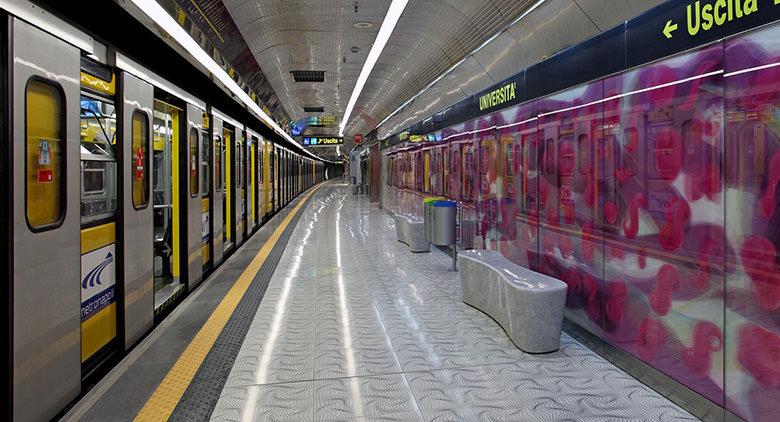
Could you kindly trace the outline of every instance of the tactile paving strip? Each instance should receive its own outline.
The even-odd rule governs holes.
[[[169,421],[208,421],[211,415],[223,388],[275,270],[290,238],[301,216],[314,196],[310,196],[292,219],[253,280],[251,285],[233,313],[178,403],[170,417]]]

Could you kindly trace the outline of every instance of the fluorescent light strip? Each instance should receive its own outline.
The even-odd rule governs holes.
[[[532,122],[542,117],[583,108],[613,100],[622,98],[633,95],[673,86],[724,73],[723,69],[671,82],[616,95],[588,103],[576,106],[539,114],[538,116],[520,122],[507,125],[491,127],[473,131],[467,131],[454,134],[443,139],[445,141],[455,137],[459,137],[465,135],[471,135],[495,129],[504,129]],[[780,66],[779,62],[778,64],[762,66],[764,68]],[[744,73],[748,71],[757,70],[757,68],[744,70],[739,72]],[[735,73],[725,75],[729,76]]]
[[[349,101],[339,128],[339,136],[343,136],[343,132],[352,113],[355,105],[374,67],[394,30],[401,15],[408,4],[408,0],[393,0],[385,17],[359,76]]]
[[[235,82],[219,64],[215,62],[185,30],[154,0],[129,0],[169,35],[186,51],[212,74],[252,112],[259,118],[268,125],[278,134],[296,146],[302,153],[319,160],[321,159],[301,146],[292,138],[252,100],[250,96]]]
[[[400,106],[379,123],[376,127],[380,127],[418,97],[450,73],[467,60],[467,58],[475,54],[503,33],[516,24],[544,3],[547,0],[539,0],[511,23],[501,30],[496,33],[451,67],[435,79],[423,89]]]
[[[533,117],[533,118],[523,121],[507,125],[502,126],[498,126],[498,129],[504,129],[513,127],[525,124],[538,120],[538,117]]]
[[[730,77],[752,72],[757,71],[763,70],[775,67],[780,66],[780,63],[772,63],[769,64],[753,67],[732,72],[726,73],[725,72],[724,77]]]
[[[542,117],[583,108],[633,95],[673,86],[712,76],[723,74],[724,70],[721,69],[716,71],[671,82],[637,90],[612,96],[585,104],[562,109],[540,114],[539,117]]]

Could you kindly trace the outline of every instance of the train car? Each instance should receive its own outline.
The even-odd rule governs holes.
[[[324,179],[323,165],[264,138],[247,123],[230,117],[121,53],[112,50],[64,22],[29,5],[19,5],[10,13],[0,10],[4,82],[9,89],[0,91],[9,142],[2,145],[5,203],[2,230],[8,234],[4,262],[10,319],[3,331],[7,336],[10,392],[4,415],[20,421],[50,419],[60,412],[116,358],[131,348],[233,251],[273,215],[298,194]]]

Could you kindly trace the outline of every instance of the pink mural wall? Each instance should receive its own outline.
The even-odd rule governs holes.
[[[750,421],[777,421],[780,415],[780,150],[780,26],[772,26],[490,115],[443,131],[442,142],[414,146],[390,152],[391,211],[421,214],[421,177],[443,182],[439,193],[460,202],[461,246],[498,250],[515,263],[557,277],[568,284],[567,318],[737,415]],[[423,151],[442,157],[427,173],[419,163]]]

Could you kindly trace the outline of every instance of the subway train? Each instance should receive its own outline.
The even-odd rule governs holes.
[[[325,179],[324,163],[294,151],[254,130],[261,120],[239,122],[120,53],[85,51],[75,45],[90,37],[52,17],[33,12],[21,17],[2,11],[2,88],[4,141],[1,151],[3,212],[5,289],[7,365],[3,372],[13,387],[8,397],[14,420],[42,420],[54,417],[82,392],[82,382],[130,349],[173,307],[273,215],[302,192]]]
[[[771,22],[637,65],[623,62],[623,69],[539,96],[533,95],[536,68],[528,68],[517,80],[529,94],[506,107],[494,106],[512,95],[474,94],[472,113],[435,131],[403,132],[395,146],[385,150],[388,208],[395,212],[421,214],[421,197],[441,196],[458,202],[460,247],[496,249],[514,263],[563,280],[568,286],[566,319],[731,413],[750,421],[775,421],[780,413],[780,243],[780,191],[780,24]],[[611,48],[613,57],[621,50],[605,38],[561,53],[565,56],[540,64],[546,74],[566,74],[576,68],[556,68],[578,54],[588,56],[588,49]],[[612,31],[628,56],[637,52],[624,32]]]

